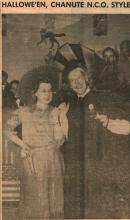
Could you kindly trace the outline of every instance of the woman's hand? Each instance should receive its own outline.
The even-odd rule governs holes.
[[[66,115],[68,113],[69,107],[69,102],[67,105],[64,101],[64,103],[61,103],[58,108],[60,112],[60,114],[62,114]]]
[[[30,155],[30,151],[29,147],[25,144],[23,144],[21,151],[21,157],[24,158],[31,156]]]
[[[62,120],[62,118],[65,118],[67,113],[69,109],[69,104],[66,105],[66,103],[61,103],[58,108],[54,108],[51,113],[51,117],[52,115],[51,120],[54,124],[60,123]]]

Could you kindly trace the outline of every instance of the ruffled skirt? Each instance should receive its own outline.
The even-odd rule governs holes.
[[[31,156],[23,159],[24,175],[22,179],[22,190],[21,195],[20,214],[23,220],[24,219],[64,219],[64,204],[63,187],[63,183],[64,165],[62,156],[60,150],[53,147],[49,147],[45,148],[36,148],[31,151]]]

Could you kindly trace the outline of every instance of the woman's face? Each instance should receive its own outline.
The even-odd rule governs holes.
[[[53,97],[52,92],[52,87],[50,83],[40,83],[39,87],[35,95],[37,96],[37,100],[42,103],[45,104],[49,104],[52,100],[52,95]]]

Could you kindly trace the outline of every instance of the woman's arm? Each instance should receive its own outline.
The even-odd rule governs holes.
[[[4,134],[6,138],[10,140],[23,149],[27,148],[26,144],[19,138],[16,131],[14,131],[17,126],[21,124],[20,118],[19,115],[19,111],[17,110],[14,112],[13,112],[11,116],[4,126]]]
[[[24,148],[25,146],[24,142],[17,136],[17,133],[8,129],[9,130],[5,129],[4,133],[8,140],[9,139],[10,140],[19,146],[19,147]]]
[[[55,124],[54,127],[54,135],[55,141],[56,141],[58,146],[60,146],[64,143],[65,139],[65,136],[63,132],[59,122]]]
[[[61,103],[58,108],[60,113],[59,116],[60,125],[63,133],[64,134],[66,139],[68,139],[68,128],[69,130],[68,125],[68,121],[67,114],[69,110],[69,102],[68,104],[64,103]]]
[[[112,132],[117,134],[128,135],[130,134],[130,125],[129,121],[125,120],[121,120],[117,119],[115,120],[109,119],[107,127],[108,130]]]
[[[54,138],[58,145],[59,146],[60,146],[64,143],[65,139],[66,135],[65,137],[65,133],[63,129],[63,121],[61,121],[61,119],[63,115],[61,117],[61,113],[60,109],[56,108],[54,110],[53,108],[52,115],[52,121],[54,129]]]

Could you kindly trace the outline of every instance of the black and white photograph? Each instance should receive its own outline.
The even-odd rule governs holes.
[[[80,219],[130,219],[130,14],[30,14],[10,14],[4,13],[2,17],[2,70],[1,74],[2,112],[2,220],[8,220]]]

